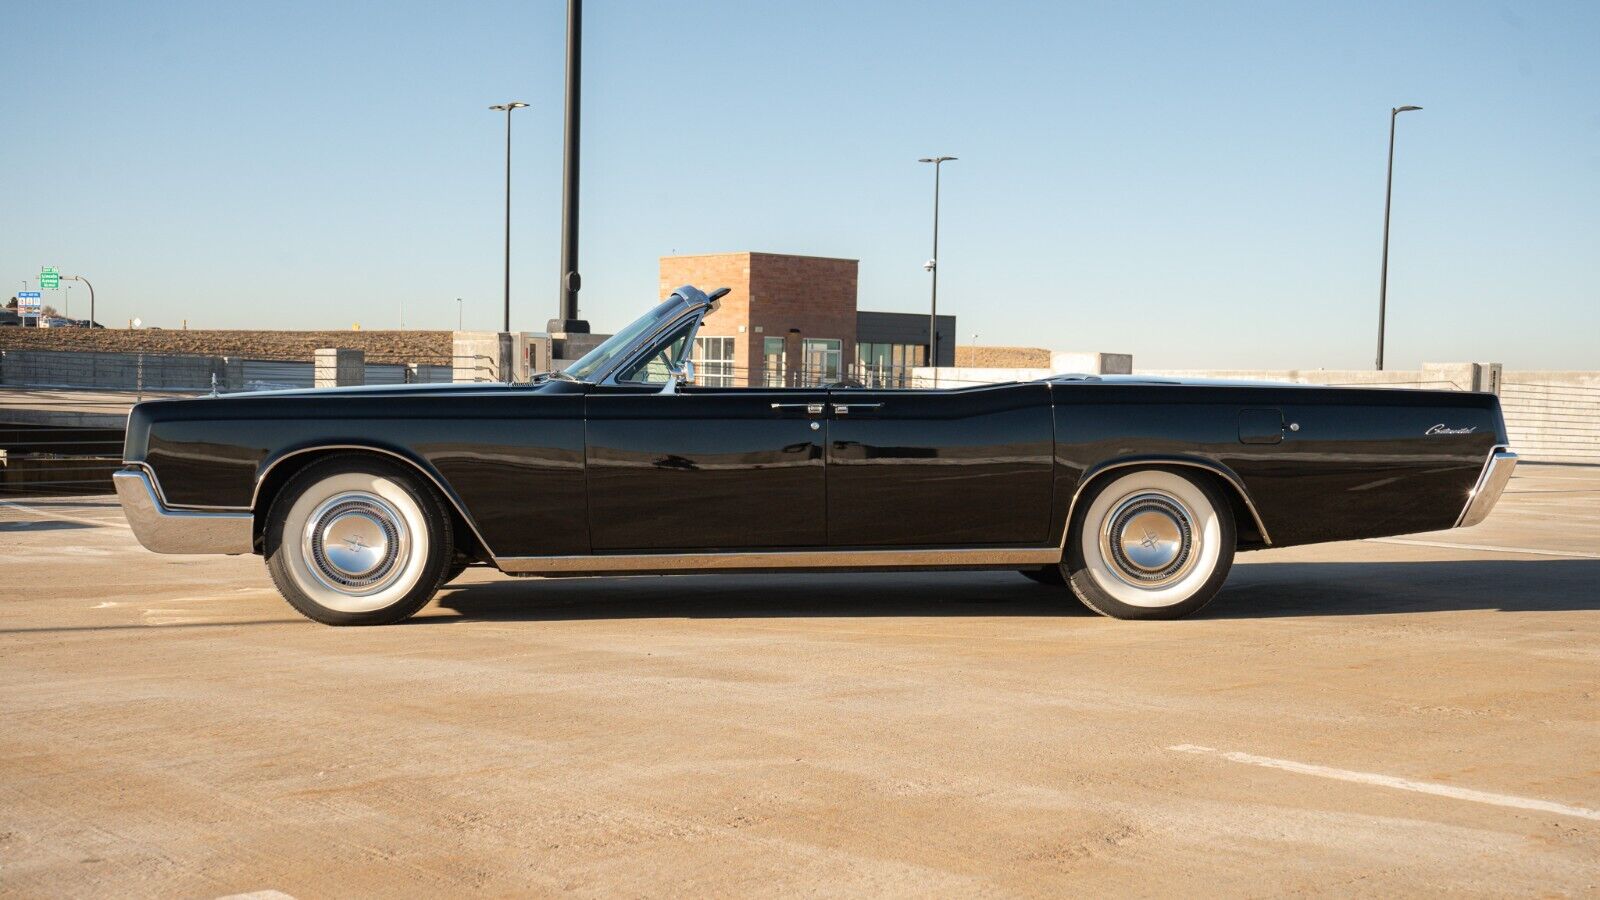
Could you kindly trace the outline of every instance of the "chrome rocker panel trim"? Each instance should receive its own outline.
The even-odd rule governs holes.
[[[119,500],[134,535],[144,547],[153,552],[171,554],[247,554],[253,552],[253,517],[250,513],[204,512],[166,507],[157,496],[147,473],[140,469],[127,469],[113,473],[113,480]]]
[[[843,570],[917,568],[1028,567],[1059,563],[1061,555],[1057,547],[1008,549],[824,550],[705,553],[670,553],[496,558],[493,563],[507,574],[528,575],[551,574],[649,574],[692,573],[710,571],[824,569]]]
[[[1505,446],[1499,446],[1491,450],[1478,479],[1454,527],[1469,527],[1480,523],[1486,519],[1498,501],[1511,477],[1519,458]]]

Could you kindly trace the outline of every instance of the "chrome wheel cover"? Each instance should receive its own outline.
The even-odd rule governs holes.
[[[1143,490],[1121,499],[1102,520],[1099,537],[1101,552],[1111,571],[1119,579],[1130,586],[1143,589],[1157,589],[1174,583],[1189,573],[1199,555],[1201,537],[1195,526],[1195,516],[1178,498],[1164,491]]]
[[[372,493],[349,491],[337,494],[321,502],[305,520],[301,538],[303,560],[309,573],[321,584],[342,594],[355,597],[378,593],[389,587],[404,572],[411,553],[411,536],[405,518],[390,502]]]

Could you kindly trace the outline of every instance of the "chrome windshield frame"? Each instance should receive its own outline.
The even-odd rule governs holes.
[[[694,319],[685,347],[692,356],[693,341],[705,316],[715,309],[717,304],[695,287],[684,286],[673,292],[672,296],[681,300],[682,308],[663,316],[655,328],[643,333],[628,346],[616,354],[584,383],[600,385],[618,385],[618,375],[659,348],[660,343],[683,326],[687,319]]]

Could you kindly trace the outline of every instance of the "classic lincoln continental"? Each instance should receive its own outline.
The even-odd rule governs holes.
[[[1490,513],[1515,466],[1496,397],[1486,394],[1080,376],[947,389],[867,389],[846,383],[811,387],[721,387],[696,385],[689,353],[696,331],[722,295],[685,287],[569,367],[521,384],[457,384],[288,391],[139,403],[130,414],[118,493],[138,540],[157,553],[261,554],[279,591],[304,616],[333,625],[394,623],[411,615],[468,565],[490,565],[510,575],[577,576],[761,571],[1005,569],[1068,591],[1096,612],[1124,619],[1171,619],[1200,610],[1219,592],[1237,551],[1421,532],[1477,524]]]

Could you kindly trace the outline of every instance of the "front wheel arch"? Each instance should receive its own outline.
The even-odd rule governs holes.
[[[460,500],[445,485],[440,476],[411,456],[385,448],[359,444],[318,444],[282,453],[264,462],[256,479],[251,508],[253,519],[253,545],[257,554],[263,553],[267,514],[279,493],[298,473],[324,459],[342,455],[362,455],[399,463],[409,469],[443,501],[443,506],[450,516],[457,554],[476,561],[491,562],[492,555],[473,522],[466,514]]]

